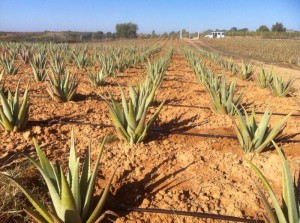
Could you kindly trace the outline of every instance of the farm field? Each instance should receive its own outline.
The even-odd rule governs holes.
[[[281,189],[282,178],[280,157],[274,148],[264,151],[260,154],[254,153],[245,154],[236,136],[234,116],[216,113],[212,109],[211,99],[204,85],[200,84],[185,55],[185,50],[189,49],[209,69],[216,75],[225,74],[227,83],[237,79],[236,92],[244,95],[241,102],[250,113],[253,108],[260,120],[268,105],[273,114],[271,118],[272,126],[286,115],[292,112],[283,131],[283,138],[276,140],[284,152],[290,166],[292,173],[299,185],[300,148],[300,113],[299,86],[300,68],[297,63],[300,58],[299,51],[299,42],[291,43],[289,39],[284,42],[279,55],[254,48],[250,52],[242,40],[233,39],[193,41],[194,45],[184,40],[156,39],[150,40],[117,41],[98,44],[47,45],[47,59],[52,58],[49,50],[56,47],[64,59],[64,66],[68,68],[72,75],[77,74],[78,87],[73,99],[66,102],[58,102],[52,99],[47,92],[48,78],[43,82],[34,82],[30,64],[25,64],[16,56],[15,64],[19,67],[17,74],[13,75],[4,74],[4,93],[9,89],[14,92],[19,79],[22,95],[29,83],[29,99],[30,104],[28,124],[23,130],[10,132],[0,129],[0,171],[8,171],[21,178],[27,188],[31,188],[47,202],[46,189],[38,186],[44,184],[37,172],[19,153],[23,153],[36,157],[33,140],[35,138],[50,161],[59,161],[66,170],[68,160],[71,131],[74,130],[77,154],[81,157],[86,153],[86,148],[91,138],[91,151],[93,163],[96,159],[103,138],[107,135],[109,139],[105,146],[97,180],[96,194],[100,193],[117,167],[105,208],[115,212],[119,217],[110,217],[104,221],[125,222],[220,222],[216,220],[185,216],[125,211],[126,208],[153,208],[206,213],[252,219],[263,220],[264,206],[256,184],[260,184],[258,178],[243,158],[251,159],[263,172],[271,184],[277,197],[281,196]],[[128,97],[128,84],[134,85],[147,77],[147,64],[169,55],[170,60],[153,102],[148,111],[153,115],[161,102],[165,103],[144,142],[133,145],[118,139],[108,108],[102,96],[109,98],[108,92],[121,102],[120,86]],[[210,51],[215,50],[219,53],[240,63],[240,59],[253,60],[269,63],[275,62],[274,73],[288,73],[292,70],[291,76],[296,79],[292,88],[290,97],[276,97],[267,89],[260,89],[254,80],[244,80],[237,78],[212,59],[200,53],[199,49]],[[133,46],[136,48],[124,56],[128,58],[132,55],[139,55],[142,60],[133,62],[106,79],[104,85],[96,87],[90,84],[89,73],[98,71],[101,67],[93,55],[102,55],[114,48],[121,47],[121,51]],[[5,197],[0,203],[0,222],[31,222],[21,211],[26,204],[26,198],[8,181],[3,178],[0,182],[0,196]],[[86,51],[89,58],[95,62],[80,68],[65,52],[71,52],[73,48],[76,53]],[[251,47],[265,45],[264,40],[251,40]],[[290,45],[292,50],[286,49],[285,44]],[[260,68],[254,71],[259,74]],[[18,199],[21,205],[15,204]],[[142,58],[146,52],[151,52]],[[289,58],[294,61],[289,63]]]
[[[288,39],[284,40],[280,39],[268,39],[237,37],[233,37],[235,38],[216,39],[203,38],[197,42],[204,48],[209,50],[213,50],[218,52],[225,56],[231,57],[242,60],[252,60],[265,63],[270,64],[299,69],[300,67],[300,57],[299,53],[300,47],[300,40],[296,39]]]

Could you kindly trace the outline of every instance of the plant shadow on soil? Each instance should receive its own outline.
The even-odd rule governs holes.
[[[180,115],[168,122],[165,122],[159,125],[156,120],[156,125],[153,126],[150,130],[150,132],[144,141],[146,143],[148,143],[154,140],[162,140],[172,133],[172,131],[180,132],[184,132],[189,130],[195,127],[195,125],[188,125],[188,123],[194,123],[197,119],[197,115],[195,115],[187,119],[185,119],[181,120],[181,119],[184,114],[180,114]]]
[[[170,161],[169,159],[165,159],[159,164],[152,168],[149,172],[145,174],[143,179],[139,180],[135,180],[130,182],[127,182],[117,189],[114,193],[114,195],[110,195],[106,205],[107,210],[110,210],[117,213],[118,217],[123,217],[129,214],[131,211],[126,209],[139,207],[143,202],[144,199],[148,199],[151,202],[157,193],[162,190],[167,191],[185,182],[189,179],[173,184],[177,180],[176,176],[194,164],[194,161],[186,166],[172,172],[160,178],[158,171],[162,166]],[[120,177],[118,181],[122,181],[122,179],[126,179],[130,173],[132,173],[135,169],[130,170],[125,170]],[[170,179],[170,178],[174,178],[167,183],[164,183]],[[112,222],[108,218],[106,222]]]
[[[299,135],[300,135],[300,132],[293,133],[289,134],[286,134],[280,135],[284,129],[279,133],[279,137],[273,141],[278,142],[293,142],[295,143],[300,142],[300,140],[293,140],[293,138]]]
[[[165,122],[161,124],[159,128],[163,129],[167,131],[177,131],[182,132],[187,131],[195,127],[195,125],[189,125],[189,123],[195,123],[196,119],[197,121],[198,116],[197,114],[191,117],[186,119],[182,119],[182,117],[186,114],[182,113],[181,113],[173,119],[168,122]]]
[[[178,99],[166,99],[165,101],[165,105],[163,106],[168,106],[168,104],[173,103],[181,102],[184,100]],[[162,102],[162,100],[160,100],[154,99],[151,104],[151,106],[158,107]]]
[[[84,117],[84,115],[79,115],[71,116],[67,117],[62,115],[63,116],[58,116],[52,117],[48,119],[40,120],[32,120],[28,122],[27,127],[29,129],[34,128],[32,127],[38,126],[43,127],[41,126],[46,126],[50,127],[52,125],[60,123],[61,124],[68,124],[68,123],[73,121],[75,123],[79,124],[82,122],[76,121],[73,120],[82,120]],[[83,124],[88,125],[88,124],[92,125],[94,123],[82,123],[83,126]]]
[[[93,93],[94,94],[88,94],[88,95],[77,93],[74,96],[73,101],[75,102],[79,102],[88,100],[92,100],[103,101],[103,99],[99,96],[98,95]]]

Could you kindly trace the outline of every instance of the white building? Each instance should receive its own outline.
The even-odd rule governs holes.
[[[224,38],[225,37],[224,32],[211,32],[210,34],[205,36],[205,37],[210,38]]]

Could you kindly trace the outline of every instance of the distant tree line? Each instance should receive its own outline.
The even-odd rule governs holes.
[[[137,32],[138,28],[137,24],[132,23],[130,22],[131,23],[126,23],[116,24],[116,37],[119,38],[136,38],[137,36]]]
[[[268,26],[264,25],[259,26],[256,30],[257,31],[251,31],[247,28],[238,29],[237,27],[233,27],[229,30],[221,30],[219,31],[224,31],[226,36],[259,36],[265,38],[289,38],[298,37],[300,36],[300,32],[298,31],[291,30],[287,30],[281,22],[276,22],[276,23],[272,25],[273,26],[269,28]]]
[[[271,31],[275,32],[286,32],[286,28],[284,27],[282,23],[276,22],[276,24],[272,25],[272,26],[271,30],[265,25],[262,25],[255,31],[260,32],[267,32]]]
[[[116,24],[115,28],[115,32],[105,32],[101,31],[93,32],[81,32],[71,31],[53,32],[49,31],[39,32],[26,33],[10,32],[0,32],[0,40],[10,41],[14,41],[45,42],[77,42],[100,41],[112,40],[120,38],[139,38],[143,39],[158,38],[179,38],[181,32],[183,38],[189,38],[198,37],[198,32],[190,32],[185,29],[178,31],[165,32],[161,34],[156,34],[154,29],[151,33],[144,33],[137,34],[138,26],[137,24],[129,22],[130,23],[124,23]],[[281,22],[277,22],[269,28],[268,26],[264,25],[259,26],[255,31],[251,31],[247,28],[241,28],[233,27],[228,30],[224,29],[220,29],[212,30],[210,29],[200,33],[200,36],[204,36],[208,34],[213,31],[225,32],[225,36],[259,36],[263,38],[287,38],[300,37],[300,32],[298,31],[287,30]]]

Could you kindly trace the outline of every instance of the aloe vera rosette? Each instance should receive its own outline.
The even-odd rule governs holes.
[[[150,128],[154,123],[158,116],[165,102],[165,101],[162,102],[153,115],[149,118],[148,122],[146,122],[146,118],[148,111],[149,106],[152,100],[153,100],[153,96],[146,93],[139,92],[135,91],[133,87],[130,87],[130,97],[127,103],[124,91],[121,89],[122,106],[118,103],[114,97],[110,94],[110,103],[106,98],[102,96],[105,101],[107,105],[114,125],[118,136],[120,139],[128,142],[131,144],[139,143],[143,141],[147,135]]]
[[[16,88],[15,94],[14,97],[10,91],[8,91],[8,96],[6,97],[3,91],[3,89],[0,89],[0,99],[1,103],[0,112],[0,126],[1,126],[7,131],[11,131],[15,130],[17,131],[21,130],[25,128],[28,121],[29,115],[28,89],[28,85],[24,93],[22,101],[22,104],[19,103],[20,99],[18,98],[20,97],[19,92],[19,85],[20,81],[19,81]]]
[[[114,173],[113,173],[94,208],[92,204],[94,197],[93,197],[96,184],[96,178],[106,138],[103,141],[94,166],[93,171],[91,171],[91,149],[89,145],[82,167],[81,176],[79,173],[80,169],[80,161],[78,157],[76,157],[75,148],[74,135],[72,130],[68,170],[68,173],[65,175],[63,170],[59,163],[53,164],[48,160],[36,141],[35,144],[35,148],[40,162],[38,162],[28,155],[24,155],[39,171],[46,183],[51,201],[51,207],[46,206],[34,195],[27,189],[16,179],[4,172],[0,172],[4,176],[13,181],[17,187],[21,190],[31,203],[34,209],[26,207],[25,209],[26,213],[32,217],[36,221],[42,223],[89,223],[100,222],[104,219],[106,212],[101,214],[104,204],[108,196]]]
[[[244,115],[236,108],[235,124],[235,128],[238,139],[243,149],[246,153],[253,152],[257,152],[259,153],[263,151],[270,145],[271,141],[275,139],[282,131],[288,119],[292,113],[289,114],[282,119],[278,122],[272,127],[269,126],[269,122],[272,114],[271,115],[270,111],[268,106],[265,112],[261,119],[260,123],[257,123],[255,116],[255,112],[253,109],[251,115],[248,115],[246,109],[242,108]]]

